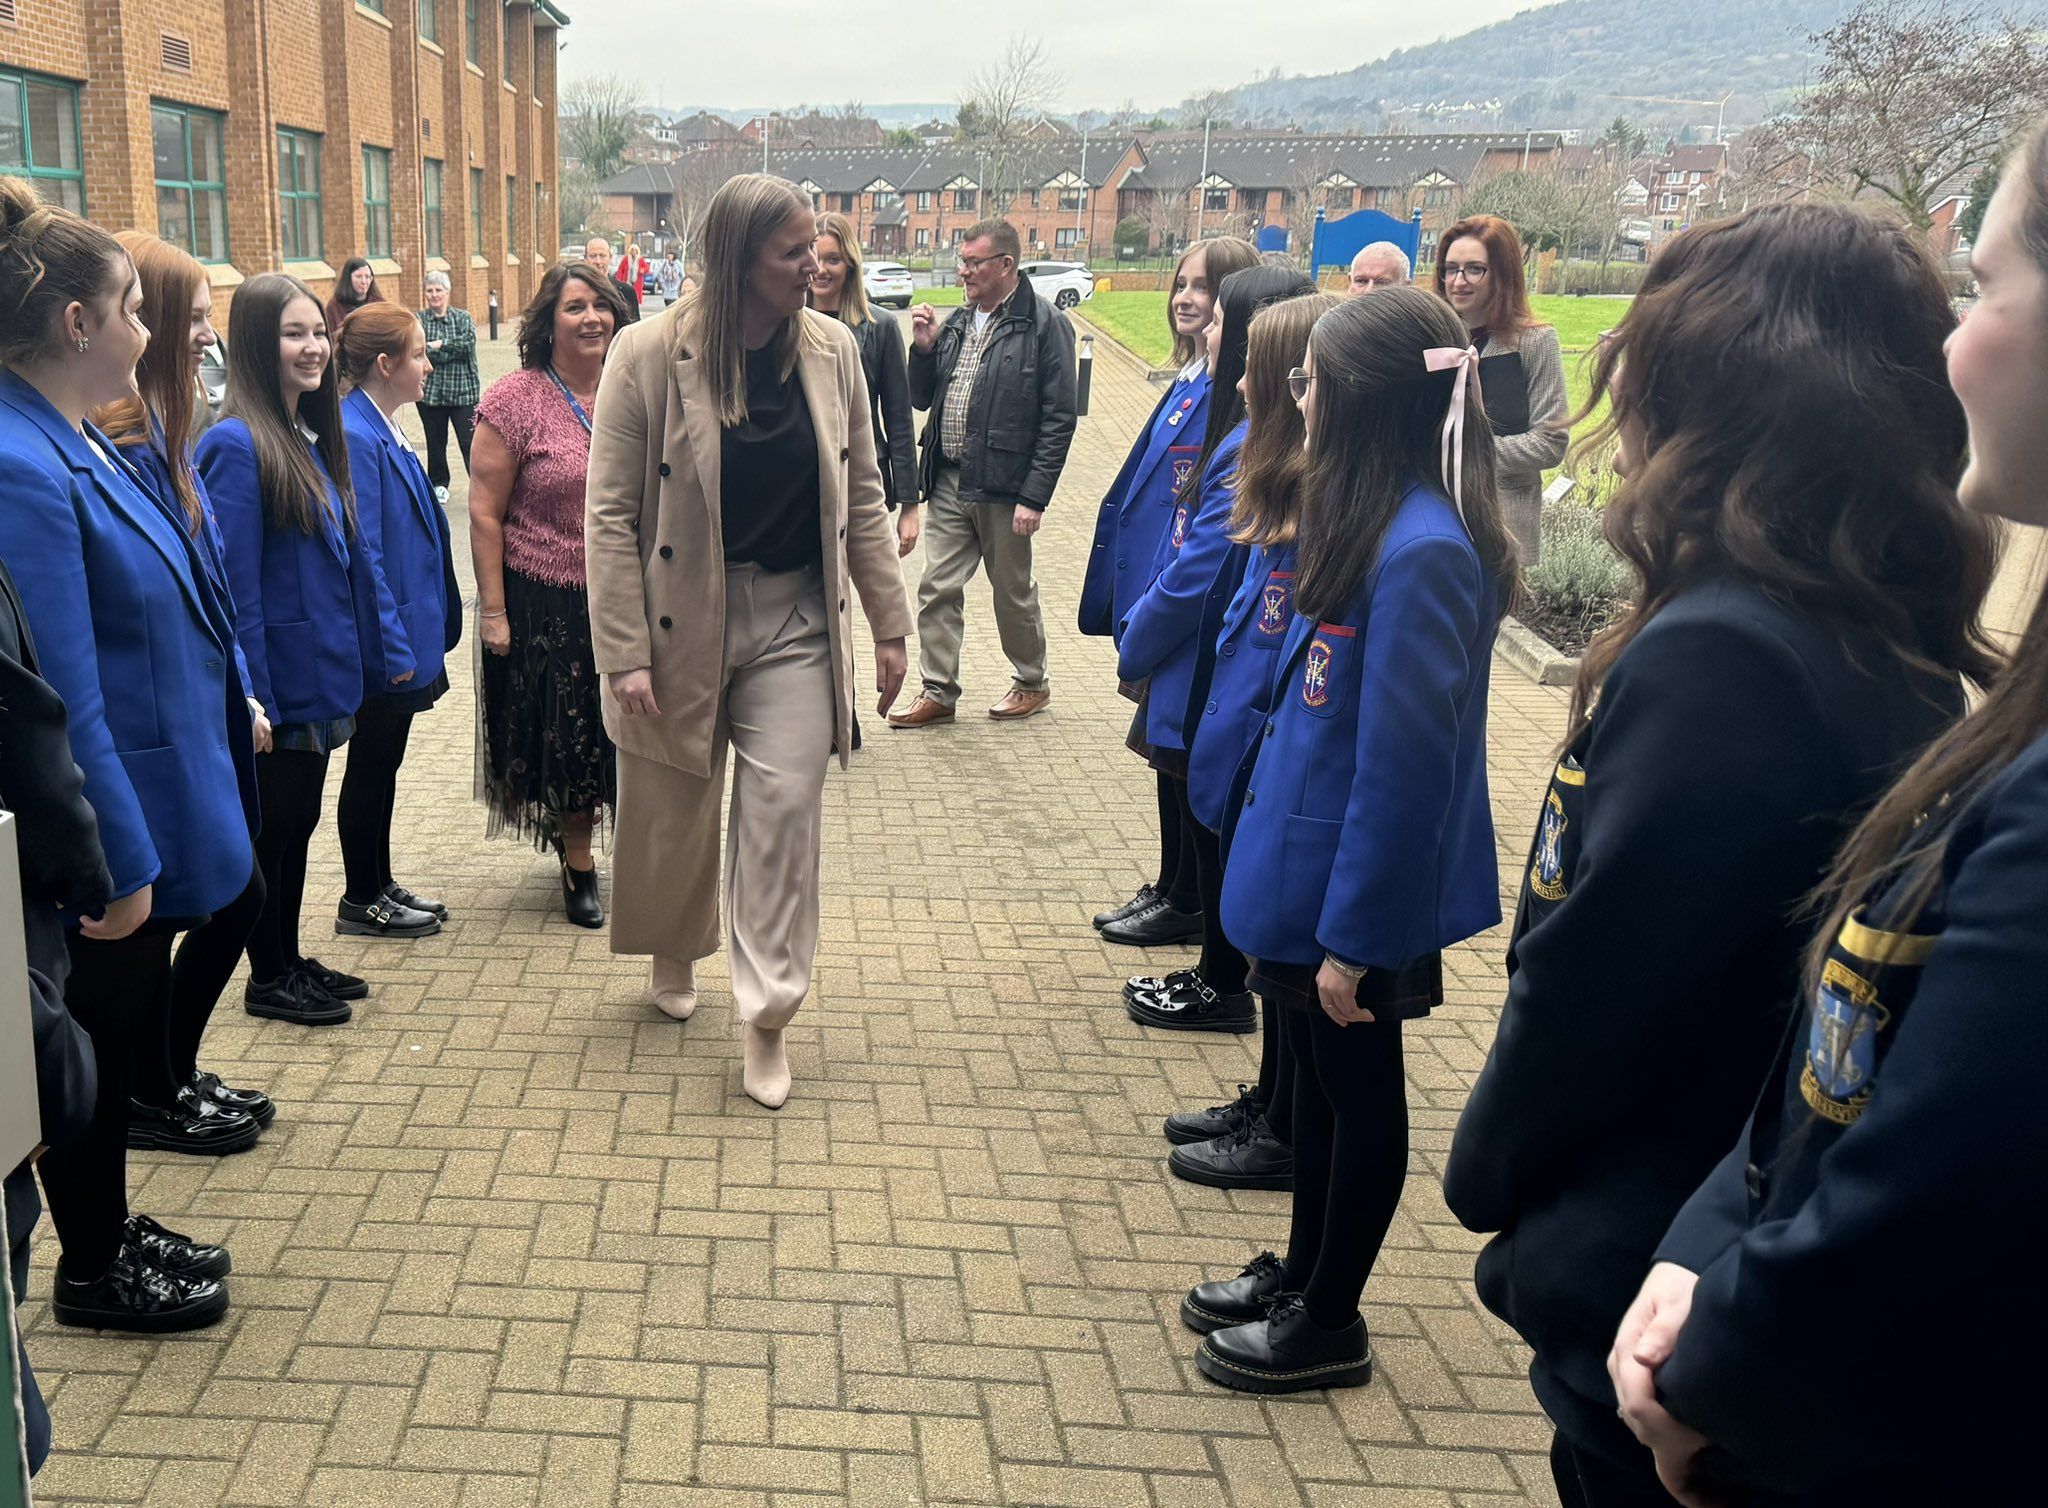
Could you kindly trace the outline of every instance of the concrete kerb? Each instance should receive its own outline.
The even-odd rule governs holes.
[[[1506,662],[1532,682],[1540,686],[1568,686],[1576,679],[1578,658],[1564,655],[1540,635],[1515,618],[1510,617],[1503,620],[1496,646],[1497,651]]]
[[[1106,351],[1112,360],[1123,363],[1154,385],[1162,385],[1172,380],[1176,373],[1174,368],[1155,368],[1124,346],[1102,328],[1087,318],[1082,310],[1078,308],[1069,312],[1084,329],[1094,336],[1098,357]]]

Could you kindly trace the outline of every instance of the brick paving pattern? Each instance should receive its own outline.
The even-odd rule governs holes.
[[[826,785],[825,920],[816,991],[789,1033],[797,1089],[780,1114],[745,1099],[723,959],[703,969],[704,1006],[680,1027],[645,1005],[643,967],[562,920],[551,859],[484,840],[472,794],[472,676],[415,726],[395,841],[400,879],[454,908],[440,936],[408,944],[332,938],[327,918],[342,881],[330,823],[315,845],[305,942],[327,962],[371,977],[375,993],[345,1029],[309,1031],[245,1017],[232,997],[214,1021],[203,1061],[279,1100],[278,1122],[255,1150],[216,1162],[134,1153],[135,1208],[234,1250],[233,1313],[215,1330],[157,1341],[62,1330],[34,1300],[24,1315],[56,1420],[57,1452],[38,1484],[45,1503],[400,1505],[1020,1504],[1158,1508],[1549,1503],[1545,1424],[1524,1381],[1525,1352],[1475,1303],[1471,1238],[1445,1212],[1437,1182],[1456,1116],[1490,1039],[1502,982],[1499,930],[1448,956],[1446,1007],[1407,1031],[1415,1148],[1407,1194],[1365,1303],[1380,1365],[1370,1388],[1266,1401],[1218,1389],[1198,1374],[1175,1307],[1187,1286],[1285,1241],[1286,1195],[1201,1189],[1167,1175],[1159,1118],[1256,1076],[1256,1038],[1146,1034],[1123,1016],[1118,983],[1173,958],[1103,945],[1086,918],[1136,886],[1154,855],[1152,776],[1126,750],[1109,649],[1070,630],[1096,503],[1154,398],[1134,364],[1104,350],[1065,481],[1038,546],[1056,693],[1049,713],[1011,727],[978,716],[1008,685],[984,589],[971,587],[963,717],[955,727],[892,735],[869,711],[865,752]],[[1497,665],[1491,723],[1493,789],[1509,900],[1565,704]],[[35,1287],[45,1294],[56,1243],[44,1225]],[[486,380],[511,364],[509,341],[483,348]],[[460,483],[452,510],[466,577]]]

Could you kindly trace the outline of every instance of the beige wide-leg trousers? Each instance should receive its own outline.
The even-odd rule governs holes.
[[[723,869],[732,988],[740,1021],[766,1028],[785,1027],[809,991],[818,934],[822,789],[834,734],[833,685],[822,578],[816,570],[771,574],[751,566],[727,567],[724,683],[707,779],[620,750],[610,948],[621,955],[656,954],[695,961],[717,951],[719,926],[720,808],[729,749],[734,767]]]

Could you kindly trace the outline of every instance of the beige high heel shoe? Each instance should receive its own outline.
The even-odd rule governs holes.
[[[652,960],[650,1000],[663,1014],[677,1021],[686,1021],[694,1014],[698,999],[693,962],[656,955]]]
[[[743,1026],[743,1087],[747,1095],[768,1109],[779,1109],[786,1103],[792,1084],[781,1029],[762,1028],[748,1024]]]

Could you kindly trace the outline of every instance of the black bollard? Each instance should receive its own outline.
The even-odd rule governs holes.
[[[493,288],[488,295],[488,321],[491,341],[496,342],[499,338],[500,312],[500,303],[497,291]]]
[[[1076,416],[1088,415],[1094,356],[1092,348],[1094,338],[1092,334],[1082,334],[1078,362],[1076,396]]]

